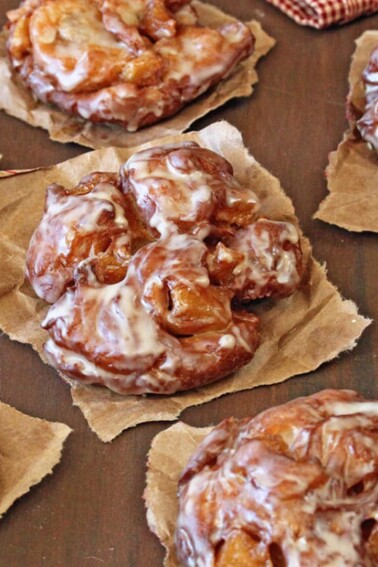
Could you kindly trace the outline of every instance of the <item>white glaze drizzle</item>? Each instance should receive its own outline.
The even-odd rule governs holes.
[[[237,250],[243,252],[243,260],[237,264],[233,270],[235,278],[234,289],[242,289],[249,280],[254,282],[257,297],[273,277],[279,284],[286,285],[290,288],[295,288],[299,281],[299,277],[297,261],[294,251],[292,249],[286,250],[282,247],[285,242],[289,242],[294,245],[298,244],[299,238],[298,232],[292,223],[288,223],[269,221],[269,227],[276,225],[283,228],[279,234],[279,239],[273,242],[271,234],[268,230],[256,231],[254,227],[261,223],[266,224],[266,220],[263,219],[246,228],[243,234],[243,243],[241,247],[237,246]],[[248,250],[253,250],[251,255]]]

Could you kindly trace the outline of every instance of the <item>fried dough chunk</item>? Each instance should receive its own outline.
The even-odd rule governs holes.
[[[175,113],[182,107],[228,75],[236,64],[252,52],[254,40],[248,27],[237,21],[222,26],[216,30],[197,25],[196,15],[189,1],[182,0],[27,0],[18,9],[8,12],[8,52],[13,67],[25,83],[42,102],[55,104],[63,110],[94,122],[110,122],[119,123],[131,131],[160,120]]]
[[[159,235],[164,235],[173,230],[196,233],[201,232],[206,236],[212,231],[217,233],[224,229],[229,234],[233,234],[232,224],[240,227],[251,223],[255,217],[259,207],[258,198],[252,190],[239,184],[234,176],[231,164],[221,156],[192,142],[167,146],[145,150],[134,154],[121,168],[121,182],[124,193],[133,195],[146,222]]]
[[[75,271],[80,262],[94,256],[98,258],[96,273],[102,283],[114,283],[122,279],[126,272],[126,267],[132,253],[133,240],[141,237],[143,230],[133,222],[132,205],[119,189],[118,176],[112,173],[101,173],[97,172],[85,177],[75,189],[68,190],[58,184],[50,185],[47,190],[44,215],[29,244],[26,261],[26,274],[37,295],[50,303],[54,303],[74,281]]]
[[[190,5],[190,0],[171,2],[164,0],[96,0],[102,15],[104,27],[124,43],[136,55],[140,54],[151,46],[151,43],[165,37],[172,37],[176,34],[178,25],[195,25],[197,21],[196,13]]]
[[[295,564],[305,567],[337,565],[348,567],[378,564],[377,510],[378,498],[378,402],[365,400],[357,393],[345,390],[327,390],[270,409],[251,419],[238,420],[230,418],[214,428],[198,448],[182,473],[179,485],[179,511],[176,534],[177,553],[183,566],[224,567],[288,567]]]
[[[262,218],[238,231],[233,238],[226,239],[227,245],[220,241],[208,258],[209,272],[213,282],[226,287],[234,292],[236,297],[241,301],[248,301],[265,297],[283,297],[291,295],[297,288],[302,278],[303,272],[302,256],[298,231],[291,223],[273,221]]]

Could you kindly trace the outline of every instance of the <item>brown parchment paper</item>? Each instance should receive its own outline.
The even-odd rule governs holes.
[[[21,173],[27,171],[31,171],[29,170],[0,170],[0,178],[3,177],[8,177],[14,175],[18,173]],[[0,160],[1,158],[3,156],[0,156]]]
[[[54,467],[60,460],[64,441],[72,430],[66,424],[49,422],[23,414],[7,404],[0,402],[0,519],[18,497],[28,492],[31,487],[41,481],[44,477],[52,472]]]
[[[378,153],[361,140],[356,138],[353,133],[353,123],[336,150],[329,155],[329,164],[326,171],[328,189],[330,193],[321,204],[314,218],[336,225],[351,231],[360,232],[365,231],[378,232]],[[366,65],[373,48],[378,44],[378,31],[366,31],[356,42],[357,46],[353,56],[349,76],[350,91],[349,99],[357,109],[363,111],[365,103],[363,84],[361,78],[362,72]]]
[[[255,68],[259,59],[273,47],[275,40],[265,33],[257,21],[247,22],[256,40],[254,53],[236,67],[230,76],[198,99],[181,110],[178,114],[159,123],[131,134],[120,126],[95,124],[66,114],[55,107],[36,101],[32,95],[11,72],[5,49],[5,33],[0,38],[0,108],[33,126],[37,126],[48,130],[50,139],[61,142],[72,142],[95,149],[108,146],[126,147],[135,146],[161,136],[180,133],[187,129],[193,122],[232,98],[248,96],[252,93],[254,84],[259,80]],[[235,19],[211,5],[194,0],[193,4],[198,13],[200,24],[214,28]]]
[[[170,396],[120,396],[104,388],[71,384],[74,404],[80,408],[92,429],[102,441],[110,441],[123,430],[143,422],[176,419],[185,408],[206,402],[227,393],[248,389],[259,385],[277,383],[295,375],[308,372],[345,350],[353,348],[362,332],[370,321],[359,315],[353,302],[343,300],[334,286],[327,281],[325,269],[313,260],[309,242],[303,238],[302,243],[306,266],[306,271],[303,285],[292,297],[282,300],[261,302],[254,310],[261,318],[261,344],[252,362],[230,377],[202,388]],[[45,187],[54,181],[68,187],[76,185],[84,175],[96,170],[117,171],[120,164],[139,148],[109,148],[87,153],[53,167],[0,179],[0,264],[2,268],[0,276],[0,326],[12,339],[31,344],[44,359],[42,346],[48,335],[39,325],[48,308],[47,304],[36,297],[24,276],[26,250],[31,236],[40,219],[44,205]],[[279,181],[258,164],[243,145],[242,137],[238,130],[225,122],[219,122],[199,131],[161,139],[147,145],[193,140],[221,154],[233,164],[236,177],[244,184],[253,188],[262,203],[262,213],[274,219],[285,219],[297,223],[292,203],[280,187]]]
[[[179,476],[193,453],[212,428],[198,428],[190,426],[180,421],[154,437],[148,456],[145,493],[144,497],[147,510],[147,521],[150,528],[157,536],[166,549],[166,556],[164,562],[164,567],[179,567],[180,563],[177,558],[174,542],[174,536],[178,511],[178,504],[177,493]]]

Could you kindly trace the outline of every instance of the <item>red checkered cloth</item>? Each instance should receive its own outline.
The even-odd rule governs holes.
[[[280,9],[298,23],[302,25],[306,25],[321,29],[338,24],[338,25],[346,23],[362,15],[370,15],[378,11],[378,0],[267,0]]]

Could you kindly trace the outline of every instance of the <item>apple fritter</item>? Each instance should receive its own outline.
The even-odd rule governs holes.
[[[325,390],[320,393],[271,408],[253,418],[238,420],[230,418],[215,427],[199,446],[182,473],[179,485],[179,510],[176,533],[177,553],[183,566],[226,567],[286,567],[297,565],[305,567],[339,565],[347,567],[378,564],[377,508],[378,498],[378,402],[366,400],[356,392],[344,390]]]
[[[289,295],[300,285],[302,257],[298,231],[293,225],[258,218],[259,202],[253,190],[240,184],[234,176],[231,164],[221,156],[192,142],[151,148],[135,153],[120,168],[119,174],[95,172],[85,177],[75,188],[67,189],[56,184],[48,187],[44,214],[31,239],[27,256],[27,277],[38,296],[53,304],[41,325],[51,334],[44,348],[48,360],[67,376],[85,383],[102,385],[122,394],[168,394],[201,386],[227,376],[251,361],[259,344],[258,319],[244,304],[256,298]]]
[[[364,115],[357,121],[357,126],[363,138],[373,146],[378,152],[378,45],[372,52],[368,63],[363,73],[362,79],[364,84],[366,101]]]
[[[158,121],[177,112],[183,106],[229,75],[236,64],[253,52],[254,39],[248,27],[238,21],[213,29],[198,25],[195,11],[188,0],[51,0],[26,0],[18,9],[8,12],[8,53],[14,70],[37,98],[46,103],[53,103],[65,111],[94,122],[119,123],[131,132]]]

